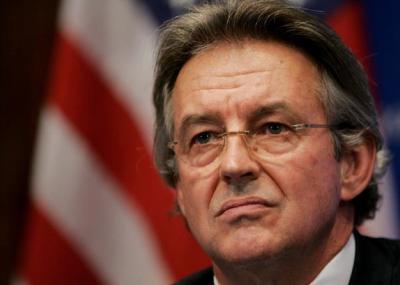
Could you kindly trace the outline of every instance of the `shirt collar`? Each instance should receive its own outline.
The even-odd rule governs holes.
[[[345,285],[349,284],[354,263],[355,257],[355,242],[354,235],[351,236],[346,244],[342,249],[323,269],[310,285]]]
[[[345,246],[342,249],[323,269],[315,279],[308,285],[346,285],[349,283],[354,262],[355,258],[355,242],[354,235],[352,234]],[[214,275],[213,279],[214,285],[220,285],[215,275]]]

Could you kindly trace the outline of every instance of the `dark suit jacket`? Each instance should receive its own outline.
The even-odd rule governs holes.
[[[356,251],[355,261],[349,285],[400,285],[400,241],[396,241],[380,238],[371,238],[355,233]],[[213,285],[213,272],[211,268],[206,269],[201,271],[187,277],[174,284],[176,285]]]

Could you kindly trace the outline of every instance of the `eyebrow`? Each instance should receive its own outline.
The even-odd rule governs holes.
[[[282,113],[288,116],[291,120],[295,121],[299,121],[300,119],[298,115],[293,111],[287,103],[283,102],[278,102],[276,103],[270,104],[257,107],[254,111],[250,112],[247,116],[247,120],[250,126],[251,125],[252,125],[261,119],[270,115],[278,113]]]
[[[283,102],[276,102],[278,103],[269,104],[257,107],[254,111],[250,112],[246,117],[248,124],[252,125],[261,119],[267,116],[278,113],[285,113],[288,117],[294,121],[299,121],[299,117],[289,106],[289,105]],[[195,125],[207,124],[214,125],[223,126],[224,124],[220,116],[217,112],[206,114],[194,114],[186,115],[183,119],[181,125],[179,129],[179,137],[181,138],[187,131],[191,127]]]
[[[209,114],[200,115],[194,114],[188,115],[183,118],[182,123],[179,129],[179,137],[183,137],[181,136],[186,133],[189,128],[194,125],[207,124],[219,125],[223,125],[223,123],[221,117],[216,113],[211,113]]]

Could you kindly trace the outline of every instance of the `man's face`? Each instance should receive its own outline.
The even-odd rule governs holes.
[[[196,239],[213,259],[240,263],[257,259],[277,257],[297,251],[306,252],[316,246],[321,237],[328,235],[335,222],[340,200],[340,164],[334,157],[329,129],[320,128],[303,130],[295,147],[289,151],[272,155],[263,159],[254,155],[247,147],[241,136],[229,136],[219,158],[209,165],[198,167],[178,159],[179,180],[177,186],[179,205]],[[239,44],[220,43],[195,56],[185,64],[177,79],[172,98],[173,116],[175,128],[175,138],[183,136],[182,132],[231,131],[247,130],[267,122],[303,123],[326,124],[326,118],[317,94],[320,87],[320,79],[316,67],[300,52],[275,42],[245,41]],[[201,118],[182,128],[182,123],[189,117]]]

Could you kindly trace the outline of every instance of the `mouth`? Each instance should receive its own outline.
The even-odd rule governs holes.
[[[218,211],[216,215],[216,217],[221,216],[226,213],[229,212],[236,212],[244,214],[248,212],[253,212],[262,209],[268,208],[272,206],[267,200],[257,197],[247,197],[245,198],[240,198],[228,200],[227,202],[223,203],[221,207]]]

